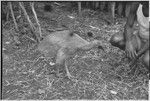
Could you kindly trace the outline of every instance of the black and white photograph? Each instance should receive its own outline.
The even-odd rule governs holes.
[[[86,100],[146,100],[146,101],[150,100],[149,95],[149,68],[149,26],[150,20],[149,15],[150,11],[149,6],[150,4],[148,0],[142,1],[99,1],[85,1],[75,0],[61,1],[57,0],[37,1],[14,1],[2,0],[1,3],[1,59],[1,86],[0,99],[3,100]]]

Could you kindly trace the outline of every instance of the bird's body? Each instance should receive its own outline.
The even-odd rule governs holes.
[[[80,35],[76,34],[80,32],[73,32],[69,30],[64,30],[62,31],[54,32],[47,36],[40,42],[38,46],[38,50],[45,54],[45,56],[50,58],[55,57],[56,57],[56,64],[63,65],[64,65],[65,60],[69,58],[69,57],[73,55],[79,50],[88,50],[100,44],[101,43],[97,40],[90,42],[87,41],[79,36]],[[67,72],[67,67],[66,70]],[[69,73],[68,75],[70,75]]]
[[[58,50],[62,49],[62,47],[65,51],[65,53],[69,55],[70,53],[70,55],[75,53],[76,50],[81,49],[79,48],[89,44],[89,42],[85,40],[75,33],[74,32],[72,37],[71,35],[70,37],[70,33],[73,33],[69,31],[70,30],[65,30],[63,31],[54,32],[44,38],[40,43],[38,47],[38,49],[48,57],[55,57],[58,52]]]

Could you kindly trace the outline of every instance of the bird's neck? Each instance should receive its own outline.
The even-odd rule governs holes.
[[[89,43],[82,47],[81,46],[81,50],[83,50],[87,51],[97,46],[97,44],[93,41],[94,42],[89,42]]]

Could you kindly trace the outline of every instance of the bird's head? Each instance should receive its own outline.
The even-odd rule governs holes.
[[[92,41],[92,43],[94,46],[95,47],[104,51],[104,49],[102,45],[102,42],[99,40],[96,40]]]

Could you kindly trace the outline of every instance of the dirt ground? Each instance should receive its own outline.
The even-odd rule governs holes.
[[[14,25],[12,21],[9,21],[2,29],[2,60],[3,66],[2,82],[3,86],[2,91],[3,99],[18,100],[26,100],[30,99],[35,100],[68,99],[73,99],[75,100],[80,99],[103,100],[139,100],[148,100],[148,70],[143,65],[140,60],[137,64],[135,70],[131,70],[129,66],[128,67],[129,61],[125,57],[125,53],[121,50],[117,48],[110,45],[109,40],[112,35],[116,33],[122,33],[127,18],[123,18],[116,16],[115,24],[109,24],[112,18],[110,14],[98,11],[94,11],[87,9],[82,10],[82,16],[79,17],[76,9],[72,10],[66,7],[54,6],[56,8],[51,12],[44,12],[39,10],[37,13],[42,29],[43,36],[49,35],[51,31],[65,28],[64,25],[72,30],[76,30],[81,32],[80,36],[89,41],[94,40],[86,35],[87,32],[91,32],[94,33],[94,38],[103,41],[103,45],[105,49],[105,52],[97,49],[91,49],[90,51],[82,52],[77,52],[73,58],[65,62],[69,68],[70,73],[77,78],[77,79],[59,78],[54,75],[51,71],[55,71],[55,68],[48,63],[55,61],[53,59],[46,60],[45,56],[37,50],[37,44],[32,40],[30,38],[29,34],[22,35],[20,38],[21,43],[18,45],[15,44],[11,34],[15,33],[14,29]]]

